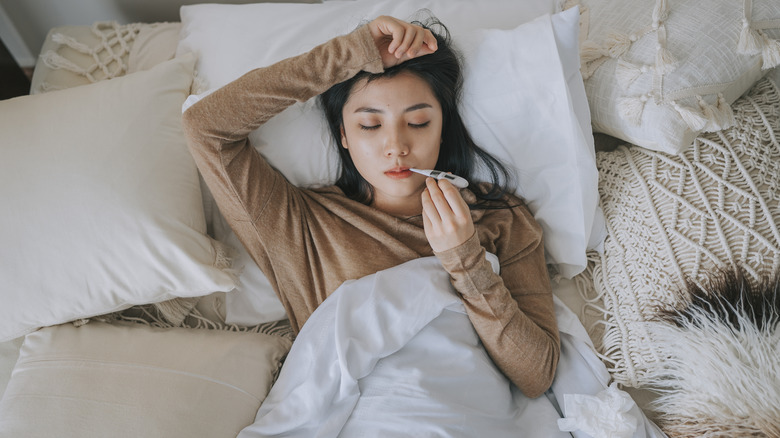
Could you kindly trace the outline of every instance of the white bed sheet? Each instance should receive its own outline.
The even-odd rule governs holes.
[[[614,388],[608,390],[609,376],[606,368],[596,356],[582,324],[561,300],[555,299],[562,343],[561,360],[550,392],[534,399],[526,397],[497,369],[487,355],[446,272],[434,256],[415,260],[345,284],[332,294],[311,316],[299,334],[276,383],[258,412],[255,423],[243,430],[238,438],[271,437],[355,437],[372,436],[381,430],[382,436],[396,436],[589,437],[588,427],[597,426],[594,435],[617,438],[650,438],[666,436],[641,411],[626,394]],[[559,431],[559,421],[564,416],[576,425],[571,433]],[[617,395],[608,402],[602,400],[608,395]]]

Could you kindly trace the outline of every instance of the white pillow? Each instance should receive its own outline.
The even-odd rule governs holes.
[[[135,304],[159,302],[178,297],[189,297],[230,290],[236,285],[224,262],[224,253],[207,237],[197,171],[180,129],[181,105],[190,90],[194,57],[188,56],[162,63],[154,69],[103,82],[48,93],[0,101],[0,199],[4,200],[0,216],[0,276],[3,284],[0,294],[0,341],[15,338],[41,327],[120,310]]]
[[[579,21],[578,9],[574,8],[554,15],[540,17],[513,30],[491,30],[482,32],[473,40],[480,41],[474,49],[465,48],[466,64],[463,101],[461,111],[464,121],[475,141],[489,152],[512,166],[517,173],[519,185],[517,194],[523,198],[544,230],[544,240],[547,259],[565,278],[571,278],[583,271],[586,265],[586,250],[599,248],[606,234],[604,219],[599,206],[598,189],[598,174],[595,163],[595,152],[584,88],[577,64]]]
[[[545,231],[549,259],[564,276],[571,277],[585,268],[585,249],[597,248],[605,236],[603,220],[598,205],[597,180],[589,111],[579,70],[578,45],[578,18],[575,10],[554,19],[554,39],[544,39],[529,32],[521,47],[493,49],[491,55],[517,61],[520,54],[534,58],[521,60],[524,64],[509,62],[500,73],[470,62],[475,46],[490,34],[476,31],[480,29],[512,29],[535,18],[556,12],[559,2],[505,1],[484,2],[431,0],[427,1],[372,1],[356,0],[314,4],[192,5],[181,8],[182,34],[176,53],[194,52],[200,54],[197,68],[200,78],[212,91],[248,71],[303,52],[337,35],[351,31],[362,22],[384,13],[406,19],[425,6],[448,27],[466,55],[466,82],[468,99],[485,98],[496,88],[481,77],[513,84],[514,74],[524,74],[528,80],[543,81],[502,90],[527,119],[491,120],[479,130],[483,114],[477,114],[487,103],[474,101],[462,108],[467,125],[478,131],[475,140],[486,150],[513,161],[525,186],[522,192]],[[324,118],[313,99],[287,109],[249,136],[252,144],[293,183],[302,186],[332,184],[338,174],[338,159]],[[231,319],[249,308],[243,294],[227,294],[228,320],[249,324],[263,321]],[[542,112],[531,100],[545,91],[558,96],[554,107]],[[506,149],[495,143],[496,138],[505,139],[523,148],[521,152],[507,156]],[[537,68],[555,68],[555,73],[535,74],[524,67],[537,61]],[[281,312],[281,305],[269,308],[266,304],[259,312]],[[266,286],[244,284],[256,294]],[[185,108],[203,95],[189,97]],[[289,26],[289,16],[294,16],[297,26]],[[493,132],[492,126],[500,127],[503,132]],[[541,126],[546,128],[542,135],[536,128]],[[256,269],[250,262],[244,269]]]
[[[167,437],[235,437],[242,428],[252,423],[291,344],[289,339],[264,334],[181,328],[157,329],[142,325],[114,325],[93,322],[79,327],[69,324],[45,328],[26,337],[11,379],[0,403],[0,437]]]
[[[711,0],[707,1],[625,0],[575,0],[582,5],[583,20],[582,70],[591,107],[594,130],[655,151],[676,154],[688,148],[699,133],[716,131],[733,125],[734,119],[730,104],[750,88],[767,70],[780,62],[780,3],[776,0]]]

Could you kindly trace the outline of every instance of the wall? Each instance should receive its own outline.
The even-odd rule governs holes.
[[[199,3],[185,0],[0,0],[0,37],[19,64],[23,67],[32,67],[49,30],[53,27],[67,25],[90,25],[96,21],[115,20],[122,24],[139,22],[179,21],[178,11],[181,5],[186,4]],[[253,3],[259,0],[237,0],[229,1],[207,0],[211,3]],[[319,0],[292,0],[299,3],[319,3]]]

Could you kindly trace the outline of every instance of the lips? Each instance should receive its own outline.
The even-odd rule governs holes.
[[[402,179],[407,178],[413,174],[408,167],[397,167],[384,172],[387,176],[393,179]]]

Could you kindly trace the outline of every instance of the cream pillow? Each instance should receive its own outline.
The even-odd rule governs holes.
[[[652,150],[676,154],[688,148],[699,133],[715,131],[733,125],[734,117],[730,104],[751,87],[768,69],[780,63],[780,2],[773,0],[648,1],[573,0],[582,6],[583,40],[581,48],[582,70],[590,106],[594,131],[604,133]]]
[[[180,125],[182,103],[189,92],[195,59],[190,55],[160,64],[154,69],[102,82],[54,92],[0,101],[0,199],[4,200],[0,216],[0,276],[4,280],[0,295],[0,341],[16,338],[37,328],[121,310],[134,304],[155,303],[178,297],[192,297],[232,289],[236,284],[222,249],[207,237],[197,170],[186,146]]]
[[[603,300],[604,312],[597,326],[604,329],[594,340],[605,359],[615,380],[624,385],[639,388],[647,383],[647,370],[662,365],[665,358],[661,351],[651,347],[657,343],[647,322],[654,319],[659,308],[679,305],[688,297],[682,293],[686,280],[702,281],[717,273],[715,269],[740,264],[753,281],[762,273],[777,272],[780,267],[780,152],[776,138],[780,138],[780,89],[768,79],[763,79],[734,104],[735,124],[732,128],[699,136],[688,150],[676,157],[638,147],[621,146],[613,152],[598,152],[597,159],[600,175],[599,189],[608,229],[603,255],[597,257],[593,269],[593,282],[597,296]]]
[[[242,428],[252,423],[291,344],[289,339],[264,334],[178,328],[157,329],[142,325],[115,325],[94,322],[78,327],[68,324],[46,328],[27,335],[8,387],[0,403],[0,437],[49,437],[72,438],[137,437],[152,438],[235,437]]]

